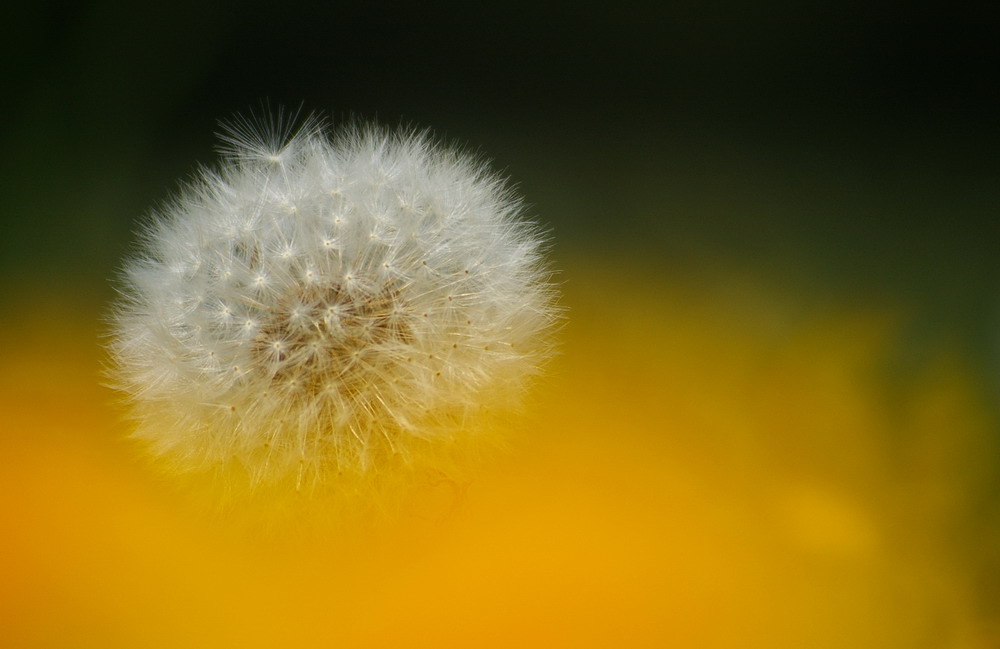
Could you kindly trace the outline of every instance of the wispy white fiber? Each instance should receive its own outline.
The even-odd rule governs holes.
[[[347,129],[332,135],[319,121],[309,120],[291,136],[285,124],[269,127],[246,120],[229,125],[223,137],[221,166],[203,171],[166,208],[154,214],[142,237],[139,253],[126,265],[121,297],[114,311],[112,345],[115,382],[128,396],[136,423],[135,436],[179,470],[193,472],[236,467],[256,483],[290,480],[299,485],[343,473],[377,472],[391,458],[406,460],[418,450],[473,434],[481,411],[511,404],[551,351],[551,330],[557,315],[540,229],[522,217],[522,204],[503,180],[478,160],[434,142],[426,134],[369,127]]]

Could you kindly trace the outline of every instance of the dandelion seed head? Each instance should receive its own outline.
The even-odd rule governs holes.
[[[115,306],[111,347],[115,383],[127,395],[136,424],[135,435],[180,472],[203,472],[225,467],[242,471],[254,482],[316,483],[334,475],[376,473],[393,461],[409,462],[429,446],[476,434],[476,421],[487,410],[515,403],[525,384],[551,354],[555,293],[544,258],[545,242],[537,226],[523,218],[522,204],[505,182],[478,160],[438,144],[424,134],[367,127],[333,133],[312,119],[298,130],[260,129],[241,119],[224,133],[221,167],[204,171],[152,220],[143,235],[139,253],[125,266],[121,298]]]

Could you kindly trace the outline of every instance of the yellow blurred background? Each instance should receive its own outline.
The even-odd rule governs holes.
[[[999,462],[988,432],[996,425],[983,395],[958,356],[943,348],[902,387],[881,368],[904,315],[899,308],[811,303],[801,295],[780,294],[743,275],[738,286],[710,291],[630,266],[611,269],[567,257],[562,274],[568,317],[561,356],[541,383],[508,448],[469,481],[427,480],[393,516],[320,525],[290,520],[279,534],[251,517],[238,525],[194,509],[166,477],[148,469],[113,404],[115,396],[99,385],[102,353],[91,316],[36,303],[20,326],[5,325],[4,338],[11,341],[0,377],[0,409],[5,413],[0,484],[0,573],[0,643],[7,647],[271,647],[275,646],[542,647],[993,647],[1000,639],[993,605],[976,594],[982,553],[993,541],[971,533],[964,521]]]

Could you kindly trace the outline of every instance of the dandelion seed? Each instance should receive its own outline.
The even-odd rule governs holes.
[[[474,159],[437,144],[424,135],[370,127],[345,130],[333,137],[313,119],[291,136],[287,127],[268,134],[244,119],[226,131],[221,168],[201,173],[146,229],[139,254],[125,266],[121,300],[115,306],[111,347],[116,385],[128,396],[136,423],[135,435],[180,472],[207,472],[219,467],[240,470],[256,484],[286,481],[299,487],[345,474],[375,474],[398,459],[409,462],[420,450],[476,433],[476,416],[500,403],[512,403],[551,352],[551,332],[558,315],[539,228],[522,217],[522,205],[502,179]]]

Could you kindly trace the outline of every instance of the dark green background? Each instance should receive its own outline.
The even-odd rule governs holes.
[[[144,6],[123,2],[62,3],[33,2],[9,10],[6,68],[2,266],[5,291],[25,282],[103,283],[128,243],[134,220],[166,197],[197,163],[212,164],[216,120],[269,103],[312,112],[426,126],[489,156],[518,183],[538,216],[553,226],[560,246],[577,245],[608,261],[641,250],[649,263],[679,267],[722,259],[756,265],[780,281],[860,297],[900,296],[983,343],[996,326],[1000,281],[995,218],[1000,190],[997,13],[955,5],[943,12],[865,2],[568,3],[541,8],[529,3],[474,5],[356,3],[169,2]]]

